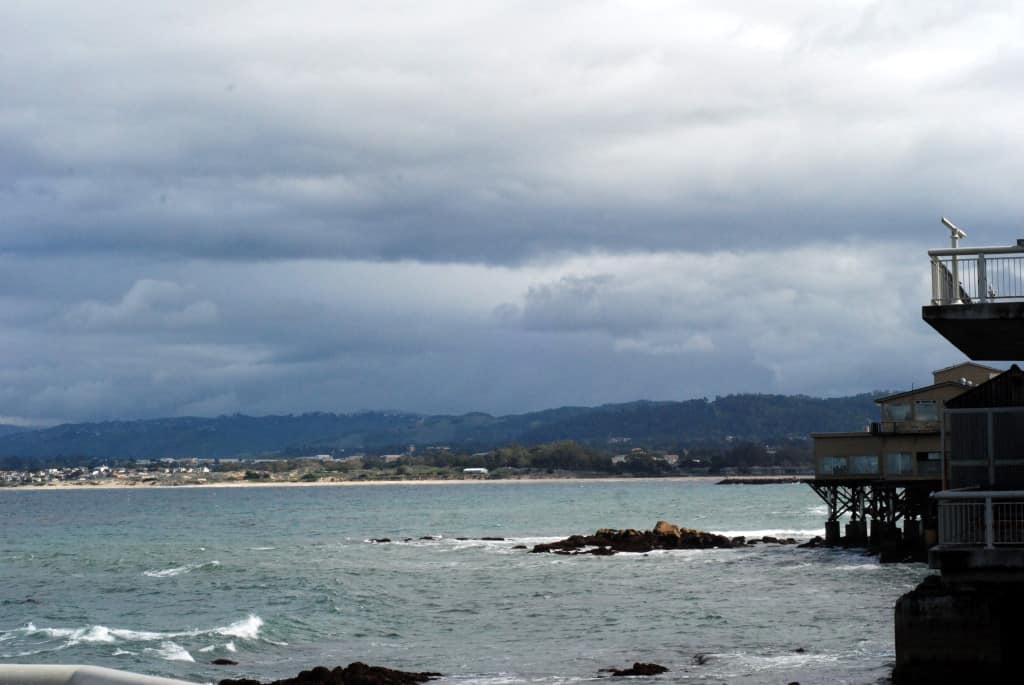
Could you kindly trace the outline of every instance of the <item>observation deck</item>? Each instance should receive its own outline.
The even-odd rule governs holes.
[[[933,249],[928,252],[931,262],[931,303],[922,307],[923,320],[970,358],[976,360],[1012,360],[1024,358],[1024,239],[1013,246]]]

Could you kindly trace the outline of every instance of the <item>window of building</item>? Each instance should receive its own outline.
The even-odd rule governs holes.
[[[895,452],[885,454],[886,473],[890,475],[897,475],[912,474],[914,471],[914,458],[912,453],[908,452]]]
[[[916,454],[917,466],[917,475],[922,476],[941,477],[941,468],[942,452],[934,451],[936,452],[919,452]]]
[[[858,475],[875,474],[879,473],[879,459],[877,455],[862,455],[848,457],[849,467],[849,473]]]
[[[847,461],[845,457],[838,457],[831,456],[822,458],[820,472],[825,475],[841,475],[847,473]]]
[[[888,403],[882,405],[883,420],[894,421],[905,421],[911,419],[911,405],[908,403]]]
[[[937,401],[933,400],[919,400],[915,402],[914,412],[916,420],[921,421],[939,421]]]

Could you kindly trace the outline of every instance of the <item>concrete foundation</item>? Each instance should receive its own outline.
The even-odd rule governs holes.
[[[845,537],[846,544],[852,546],[866,546],[868,542],[867,527],[867,522],[863,519],[855,521],[851,521],[846,524]]]
[[[826,544],[833,546],[840,544],[841,537],[840,534],[840,522],[837,520],[826,521],[825,528],[826,533],[825,538]]]
[[[896,662],[892,681],[897,685],[960,683],[1019,683],[1021,676],[1020,661],[1021,645],[1019,627],[1024,605],[1024,583],[946,583],[938,576],[931,576],[896,602],[895,613]]]

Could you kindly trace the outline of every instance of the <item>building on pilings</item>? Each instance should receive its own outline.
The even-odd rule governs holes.
[[[891,549],[899,557],[907,548],[923,556],[926,543],[935,541],[934,504],[928,497],[942,486],[943,410],[947,402],[999,373],[999,369],[973,362],[965,362],[935,371],[931,385],[878,398],[879,420],[870,423],[865,431],[813,434],[815,477],[807,482],[827,505],[826,542],[830,544],[871,545]],[[845,532],[840,530],[840,519],[848,516]]]

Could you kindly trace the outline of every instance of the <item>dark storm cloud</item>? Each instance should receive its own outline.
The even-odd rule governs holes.
[[[797,244],[824,231],[884,238],[934,235],[935,206],[950,203],[980,224],[1004,221],[1022,209],[1013,181],[1022,164],[1005,151],[1020,137],[1013,76],[998,65],[1021,58],[1015,42],[972,40],[979,32],[1021,20],[1013,9],[854,4],[829,10],[798,2],[761,10],[655,2],[641,13],[625,4],[447,4],[425,10],[412,4],[318,5],[280,11],[262,4],[89,5],[50,3],[4,9],[0,162],[0,228],[6,249],[22,252],[128,252],[222,259],[321,257],[515,263],[557,252],[745,248]],[[980,192],[964,192],[964,183],[982,173],[987,180]],[[978,69],[990,75],[983,91],[968,80]]]

